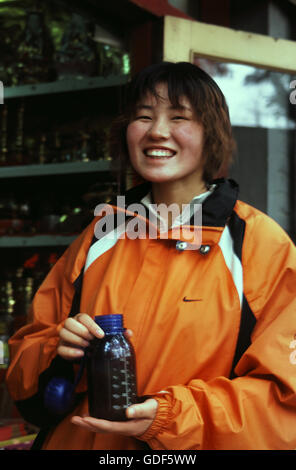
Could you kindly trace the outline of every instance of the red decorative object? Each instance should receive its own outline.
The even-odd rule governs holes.
[[[35,268],[39,260],[39,254],[34,254],[31,258],[27,259],[24,263],[24,268]]]
[[[139,7],[144,9],[148,11],[156,16],[161,17],[167,15],[179,17],[187,19],[192,19],[192,18],[180,10],[176,8],[169,4],[168,0],[129,0],[133,3]]]

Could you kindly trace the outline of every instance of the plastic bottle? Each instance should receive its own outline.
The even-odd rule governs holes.
[[[96,338],[91,342],[86,354],[86,361],[88,385],[88,390],[89,410],[90,416],[115,421],[122,421],[126,420],[126,408],[137,402],[136,368],[135,353],[132,345],[124,334],[123,321],[122,314],[99,315],[95,317],[96,323],[104,330],[105,336],[101,339]]]

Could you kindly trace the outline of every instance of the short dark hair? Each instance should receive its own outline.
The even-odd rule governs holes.
[[[126,131],[134,113],[137,104],[148,92],[157,97],[156,87],[160,83],[166,83],[168,87],[168,96],[173,106],[178,106],[180,98],[184,96],[188,99],[204,129],[204,172],[203,177],[206,182],[211,182],[222,168],[227,168],[231,163],[235,146],[233,137],[228,108],[225,97],[216,82],[201,68],[188,62],[161,62],[147,67],[137,74],[126,87],[123,103],[123,114],[114,121],[110,134],[110,154],[116,166],[125,170],[129,159],[126,138]]]

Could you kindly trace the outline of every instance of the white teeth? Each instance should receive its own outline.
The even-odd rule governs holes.
[[[144,151],[147,156],[156,157],[171,157],[176,153],[172,151],[167,149],[148,149]]]

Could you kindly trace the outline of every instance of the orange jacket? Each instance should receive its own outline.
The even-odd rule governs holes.
[[[89,251],[97,218],[67,250],[51,271],[35,296],[32,307],[32,322],[16,333],[10,340],[11,363],[7,375],[7,384],[13,399],[19,403],[28,402],[38,392],[38,377],[48,370],[57,354],[58,331],[70,312],[75,291],[74,286],[87,259],[87,268],[84,273],[80,311],[90,314],[124,313],[125,327],[133,330],[133,343],[137,356],[138,394],[156,396],[159,404],[156,418],[146,433],[138,438],[92,433],[72,424],[69,415],[49,431],[43,449],[140,449],[147,444],[151,449],[248,449],[296,449],[296,443],[296,294],[296,248],[284,231],[265,214],[238,200],[236,185],[230,181],[218,180],[216,190],[203,204],[203,243],[209,250],[177,250],[174,234],[170,232],[170,239],[120,239],[111,247],[102,239],[93,244]],[[85,395],[72,414],[87,413],[87,399]],[[78,386],[78,393],[86,390],[85,375]],[[231,366],[238,359],[234,374]]]

